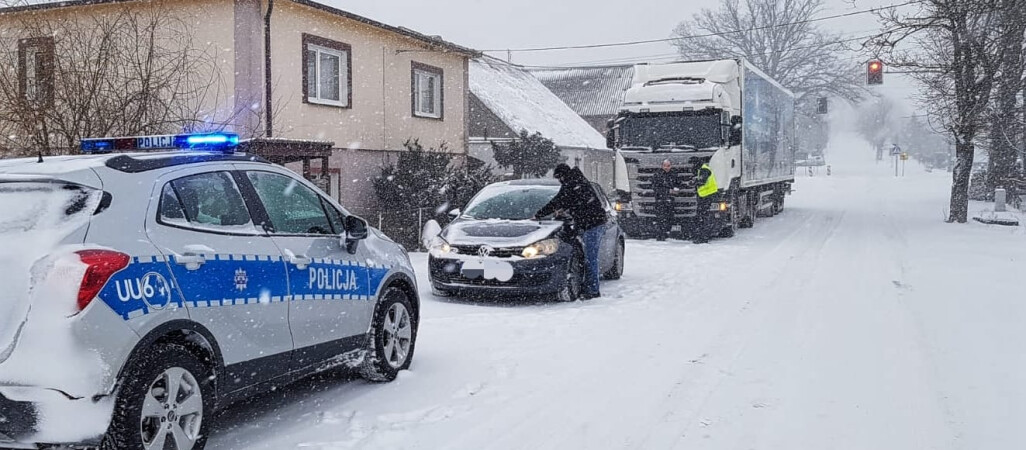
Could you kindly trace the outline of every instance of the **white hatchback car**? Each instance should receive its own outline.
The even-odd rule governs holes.
[[[406,251],[288,169],[231,150],[238,136],[220,134],[86,140],[81,146],[88,155],[0,161],[0,380],[0,447],[35,448],[52,444],[99,446],[104,449],[203,449],[212,414],[220,407],[320,371],[343,366],[357,368],[368,380],[389,381],[411,364],[417,333],[419,302],[414,273]],[[107,153],[125,147],[187,149],[152,153]]]

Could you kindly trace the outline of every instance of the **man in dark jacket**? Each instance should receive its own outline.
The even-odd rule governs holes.
[[[561,187],[556,196],[536,213],[535,218],[549,216],[558,211],[562,211],[572,217],[576,228],[580,234],[584,243],[586,275],[582,297],[588,299],[600,296],[599,285],[599,254],[603,228],[607,220],[606,212],[595,190],[589,181],[578,168],[571,168],[565,164],[558,164],[554,172],[555,178],[560,181]]]
[[[662,241],[667,238],[672,228],[674,221],[674,194],[678,192],[681,186],[677,174],[673,171],[672,164],[669,160],[664,160],[662,164],[662,169],[652,175],[651,182],[655,200],[656,228],[656,236],[657,240]]]

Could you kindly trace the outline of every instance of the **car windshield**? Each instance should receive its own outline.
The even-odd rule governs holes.
[[[524,186],[494,185],[485,188],[473,199],[467,207],[463,215],[475,219],[491,219],[524,220],[532,217],[558,193],[559,186]]]

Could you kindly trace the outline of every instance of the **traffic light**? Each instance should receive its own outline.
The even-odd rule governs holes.
[[[868,62],[867,69],[867,85],[878,85],[883,84],[883,70],[884,66],[881,60],[873,60]]]
[[[818,104],[817,113],[820,114],[828,114],[828,101],[827,97],[822,97],[818,98]]]

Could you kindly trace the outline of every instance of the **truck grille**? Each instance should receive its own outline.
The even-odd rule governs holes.
[[[632,200],[635,214],[642,216],[654,216],[656,212],[654,193],[652,189],[652,176],[663,168],[659,167],[641,167],[637,164],[628,164],[628,170],[632,186]],[[691,165],[687,165],[682,168],[676,168],[672,170],[681,184],[687,187],[674,196],[674,206],[675,216],[680,218],[695,217],[697,213],[697,194],[696,189],[691,187],[695,176],[695,170]]]

